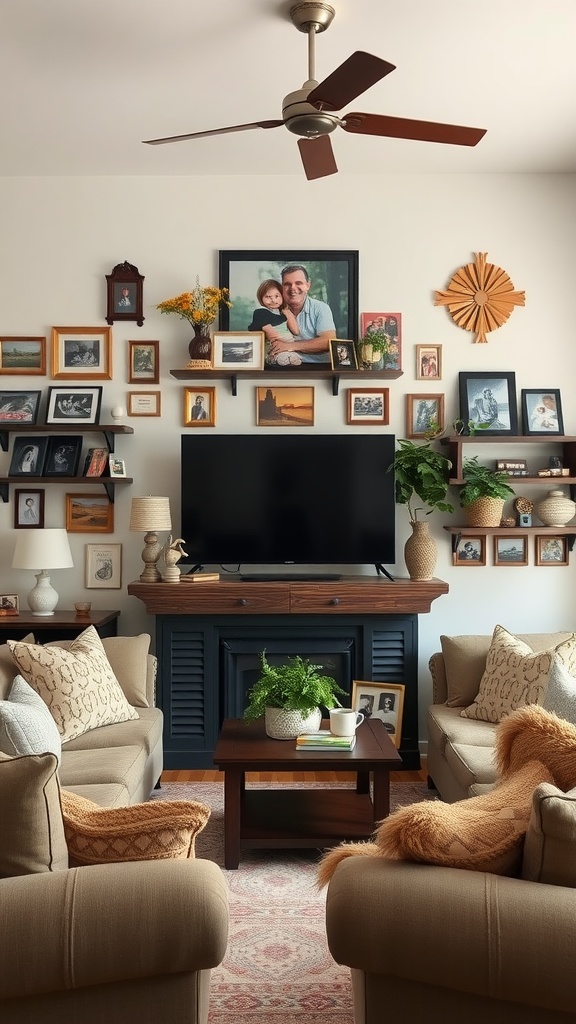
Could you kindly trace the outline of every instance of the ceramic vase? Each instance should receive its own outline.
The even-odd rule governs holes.
[[[269,707],[265,711],[265,731],[270,738],[281,739],[294,739],[302,733],[319,731],[321,722],[321,712],[318,707],[307,715],[303,715],[300,711]]]
[[[188,348],[190,359],[188,367],[195,369],[207,369],[211,368],[212,362],[212,346],[209,325],[199,324],[194,325],[194,336],[190,342]]]
[[[536,505],[535,511],[539,519],[545,526],[554,527],[562,527],[566,525],[573,519],[576,512],[576,503],[565,495],[562,490],[550,490],[545,498]]]
[[[404,559],[411,580],[429,580],[433,578],[437,557],[437,546],[434,538],[430,535],[428,522],[415,521],[411,523],[412,529],[412,534],[406,542],[404,549]]]

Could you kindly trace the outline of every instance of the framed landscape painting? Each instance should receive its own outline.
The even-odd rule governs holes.
[[[0,374],[25,375],[46,375],[46,337],[26,337],[0,337]]]
[[[320,366],[329,369],[331,365],[329,342],[331,338],[355,339],[357,335],[358,313],[358,250],[304,250],[280,249],[276,250],[223,250],[219,252],[219,287],[229,289],[231,308],[223,307],[220,316],[222,330],[239,332],[261,330],[267,335],[264,367],[289,370],[297,366],[304,370]],[[321,348],[308,352],[305,341],[322,336]],[[280,312],[287,305],[297,322]]]

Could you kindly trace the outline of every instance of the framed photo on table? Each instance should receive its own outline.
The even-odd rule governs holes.
[[[11,616],[19,616],[19,597],[15,594],[6,594],[4,595],[0,595],[0,616],[4,617]]]
[[[302,339],[326,335],[326,347],[321,352],[305,353],[305,342],[296,349],[281,350],[278,356],[266,351],[264,367],[290,371],[299,365],[303,370],[331,366],[328,342],[333,337],[356,338],[358,322],[358,250],[309,250],[277,249],[273,250],[220,250],[219,255],[219,288],[228,288],[232,308],[222,307],[220,316],[222,331],[244,331],[261,330],[266,326],[277,327],[281,342],[292,344],[293,333],[277,311],[287,301],[292,301],[296,318],[307,297],[314,301],[301,313],[299,325]],[[268,284],[269,298],[264,297],[261,288]],[[283,282],[283,270],[289,279]]]
[[[83,387],[77,386],[73,387],[51,386],[48,390],[48,403],[46,415],[46,424],[76,423],[81,424],[98,424],[99,418],[103,386]]]
[[[459,377],[460,417],[468,433],[468,422],[481,429],[482,436],[487,434],[500,435],[518,435],[518,420],[515,376],[515,372],[476,372],[460,371]]]
[[[363,713],[366,719],[376,719],[381,720],[395,747],[399,747],[401,743],[403,710],[405,686],[401,684],[353,680],[352,685],[352,708]]]
[[[564,435],[564,430],[560,391],[556,389],[522,389],[521,394],[522,420],[523,434],[536,436],[555,435]]]
[[[45,490],[35,490],[24,488],[16,488],[14,492],[14,529],[40,529],[44,527]]]
[[[96,379],[112,379],[112,351],[111,328],[91,327],[52,327],[51,375],[53,379],[80,380],[89,378]]]
[[[85,544],[85,589],[121,589],[122,563],[122,544]]]

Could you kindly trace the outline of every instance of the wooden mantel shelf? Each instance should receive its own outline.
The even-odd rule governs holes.
[[[158,615],[171,615],[258,614],[263,615],[286,614],[417,614],[429,612],[433,600],[449,592],[448,584],[442,580],[414,581],[402,578],[391,581],[384,578],[365,576],[344,576],[339,580],[331,581],[297,580],[243,581],[236,576],[212,583],[142,583],[136,580],[127,586],[128,593],[142,601],[148,613]]]

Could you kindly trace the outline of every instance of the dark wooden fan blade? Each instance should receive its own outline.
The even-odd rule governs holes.
[[[323,135],[313,139],[298,139],[298,145],[307,180],[311,180],[337,173],[337,168],[329,135]]]
[[[309,102],[318,107],[330,111],[339,110],[394,70],[395,66],[371,54],[361,51],[356,51],[328,77],[311,91],[307,98]]]
[[[414,140],[468,146],[475,146],[486,133],[486,129],[482,129],[431,122],[364,113],[351,113],[345,115],[342,126],[347,132]]]
[[[272,128],[280,126],[284,123],[282,120],[268,120],[211,130],[169,137],[150,140],[143,140],[145,144],[152,145],[156,145],[187,140],[195,138],[205,137],[250,130],[256,128]]]

